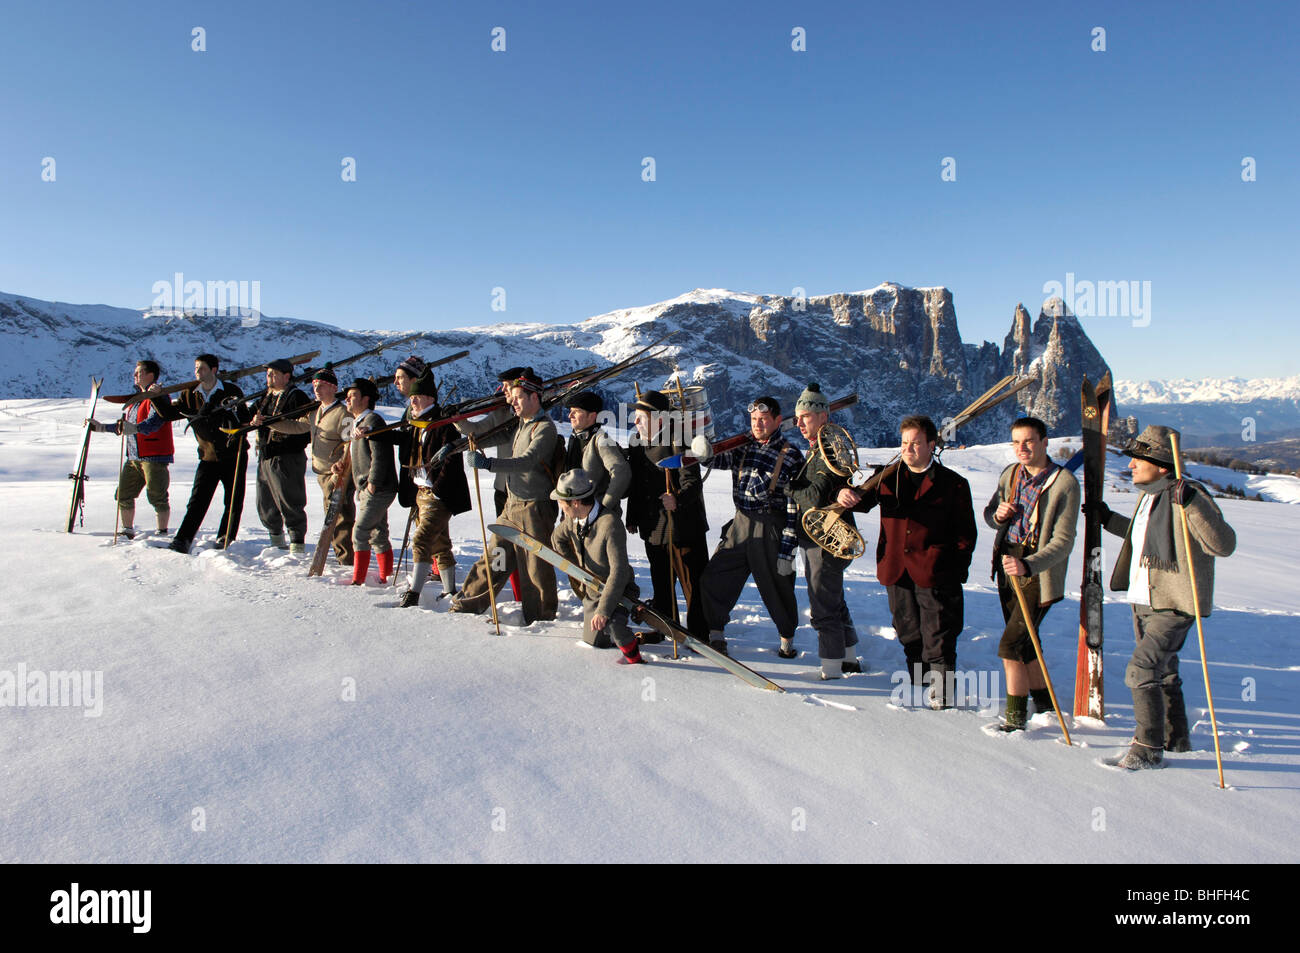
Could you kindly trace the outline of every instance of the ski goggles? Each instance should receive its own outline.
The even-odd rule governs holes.
[[[757,400],[748,404],[747,412],[751,414],[756,413],[766,413],[777,417],[778,411],[768,403],[762,400]]]

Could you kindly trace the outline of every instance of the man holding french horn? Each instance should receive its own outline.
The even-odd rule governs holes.
[[[853,515],[835,502],[839,491],[850,486],[850,477],[858,471],[855,441],[843,428],[829,423],[829,401],[817,383],[810,383],[795,404],[795,420],[810,449],[803,467],[790,485],[789,494],[800,509],[798,540],[804,556],[811,621],[818,634],[818,648],[822,680],[837,679],[843,674],[861,672],[855,649],[859,639],[844,596],[843,577],[853,558],[864,551],[863,541],[856,528]]]

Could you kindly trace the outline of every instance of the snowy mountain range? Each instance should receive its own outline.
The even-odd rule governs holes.
[[[1116,383],[1116,399],[1128,413],[1137,415],[1144,423],[1160,422],[1183,430],[1186,446],[1236,448],[1255,451],[1263,444],[1272,444],[1300,437],[1300,375],[1276,379],[1245,379],[1238,377],[1197,380],[1180,379],[1174,380],[1120,381]],[[1252,452],[1251,459],[1260,455]]]
[[[885,283],[867,291],[803,298],[700,289],[661,303],[611,312],[569,325],[506,323],[426,333],[415,351],[430,360],[466,348],[471,356],[439,369],[444,399],[463,399],[490,391],[500,368],[529,364],[548,377],[591,363],[604,367],[669,334],[666,356],[633,372],[642,388],[659,387],[672,372],[707,388],[720,434],[746,428],[745,406],[758,395],[772,394],[788,408],[809,381],[818,381],[832,398],[856,392],[861,402],[841,418],[865,446],[894,442],[898,420],[907,413],[926,412],[941,424],[1007,374],[1028,373],[1038,381],[958,434],[958,442],[1002,440],[1012,418],[1033,412],[1059,433],[1079,433],[1079,382],[1085,373],[1096,381],[1108,367],[1077,321],[1056,298],[1045,302],[1035,322],[1020,304],[1002,346],[962,342],[950,290]],[[322,362],[364,350],[399,332],[358,332],[295,319],[180,312],[146,317],[130,309],[45,302],[0,292],[0,397],[80,397],[89,375],[108,375],[107,393],[129,391],[130,370],[137,359],[148,356],[162,364],[165,381],[189,378],[194,355],[211,350],[229,367],[257,364],[276,357],[320,349]],[[340,371],[342,377],[386,374],[411,349],[409,345]],[[627,376],[605,390],[606,403],[629,400],[633,381]]]

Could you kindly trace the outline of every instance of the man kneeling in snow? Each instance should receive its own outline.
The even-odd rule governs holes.
[[[618,604],[622,597],[637,599],[640,594],[627,556],[626,533],[617,510],[606,509],[596,500],[593,481],[583,468],[575,468],[562,475],[551,497],[559,502],[563,517],[551,536],[552,547],[559,554],[606,583],[600,592],[589,591],[575,580],[574,589],[582,598],[584,611],[583,639],[598,648],[609,648],[612,640],[623,652],[622,664],[641,664],[638,639],[628,627],[628,610]]]

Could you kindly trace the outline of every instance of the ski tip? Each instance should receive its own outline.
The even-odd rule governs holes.
[[[687,465],[687,461],[694,462],[694,458],[689,458],[682,454],[678,454],[666,458],[657,462],[658,467],[664,469],[680,469]]]

